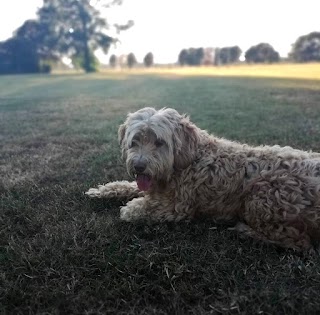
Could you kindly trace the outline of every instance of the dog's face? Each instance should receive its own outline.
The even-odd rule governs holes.
[[[152,108],[144,108],[134,113],[129,114],[124,124],[119,127],[119,139],[122,149],[122,155],[126,162],[127,169],[129,174],[136,177],[137,183],[140,190],[147,191],[151,189],[156,189],[159,183],[167,182],[171,177],[175,170],[186,168],[192,161],[194,157],[198,140],[198,135],[197,128],[191,123],[187,117],[180,115],[175,109],[162,109],[158,111]]]

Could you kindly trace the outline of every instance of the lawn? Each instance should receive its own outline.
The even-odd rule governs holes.
[[[168,69],[164,71],[108,71],[104,73],[86,75],[82,74],[41,76],[0,76],[0,194],[0,314],[320,314],[320,256],[307,256],[242,237],[225,226],[216,225],[209,221],[173,224],[133,224],[122,222],[118,219],[120,201],[88,200],[83,193],[90,187],[118,179],[128,179],[117,142],[117,128],[128,112],[147,106],[159,108],[167,106],[189,114],[197,125],[219,136],[252,144],[271,144],[290,145],[302,149],[320,151],[320,65],[293,68],[286,65],[277,69],[265,67],[220,68],[212,72],[208,69]]]

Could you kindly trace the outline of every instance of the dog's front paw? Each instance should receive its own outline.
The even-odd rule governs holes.
[[[136,221],[143,218],[143,216],[142,212],[137,209],[131,207],[127,205],[120,208],[120,219],[127,222]]]
[[[99,184],[98,188],[90,188],[86,193],[85,191],[85,195],[86,195],[91,198],[101,198],[102,196],[100,187],[103,187],[100,185]]]
[[[90,188],[85,194],[91,198],[114,198],[118,197],[118,191],[114,188],[116,188],[113,182],[105,185],[98,185],[98,188]]]
[[[132,221],[134,216],[132,212],[133,212],[132,209],[131,210],[128,206],[124,206],[120,208],[120,218],[121,220],[129,222]]]

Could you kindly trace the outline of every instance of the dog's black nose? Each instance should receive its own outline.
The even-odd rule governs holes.
[[[143,173],[145,170],[147,165],[145,164],[147,163],[141,160],[140,160],[135,163],[134,164],[134,168],[137,173]]]

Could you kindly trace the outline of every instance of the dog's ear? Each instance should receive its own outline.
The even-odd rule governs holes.
[[[126,124],[124,123],[119,126],[118,133],[118,140],[121,147],[122,153],[122,158],[125,159],[126,157],[125,139],[126,129]]]
[[[199,129],[195,125],[190,122],[189,118],[185,116],[181,116],[180,122],[178,127],[173,137],[174,145],[174,167],[177,169],[183,169],[189,166],[195,158],[199,141]]]
[[[119,127],[118,132],[118,140],[120,145],[122,146],[124,139],[126,131],[126,126],[125,124],[121,124]]]

